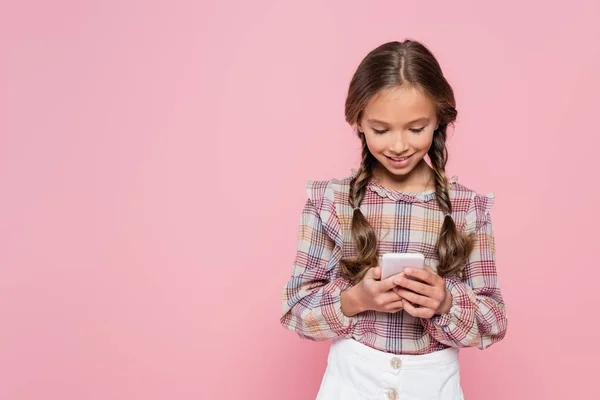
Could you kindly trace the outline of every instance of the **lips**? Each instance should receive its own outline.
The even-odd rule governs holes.
[[[388,162],[389,166],[395,169],[402,169],[407,167],[411,164],[411,160],[409,159],[413,156],[411,154],[410,156],[400,157],[393,157],[385,156],[388,160]]]
[[[412,156],[398,157],[391,157],[386,155],[387,158],[394,161],[401,162],[406,160]]]

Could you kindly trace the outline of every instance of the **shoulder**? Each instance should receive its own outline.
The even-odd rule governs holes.
[[[350,184],[352,176],[341,178],[334,178],[327,180],[308,180],[306,184],[306,192],[308,196],[308,204],[319,217],[321,223],[327,235],[339,246],[343,247],[343,240],[341,232],[341,224],[338,215],[338,209],[340,205],[347,203]]]
[[[464,213],[466,226],[466,229],[478,229],[484,224],[489,221],[489,214],[495,202],[495,194],[491,192],[484,194],[479,193],[462,184],[455,181],[451,186],[451,196],[453,207],[455,211]]]
[[[455,181],[451,186],[451,196],[452,200],[457,202],[464,206],[471,208],[485,209],[489,211],[493,205],[495,200],[495,195],[492,191],[486,194],[481,194],[460,183]]]
[[[334,178],[327,180],[308,180],[305,187],[309,199],[317,206],[323,206],[323,204],[329,202],[333,205],[334,203],[339,202],[346,198],[347,198],[350,188],[350,183],[353,177],[351,176],[340,178]]]

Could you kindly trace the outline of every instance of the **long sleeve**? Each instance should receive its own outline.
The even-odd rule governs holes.
[[[493,203],[493,197],[477,195],[473,200],[473,204],[467,213],[465,230],[475,232],[476,238],[474,249],[466,263],[464,281],[454,278],[446,278],[446,285],[452,295],[452,305],[450,311],[446,314],[427,319],[422,319],[421,323],[429,334],[439,342],[452,347],[476,347],[483,349],[504,338],[507,327],[507,320],[504,303],[500,290],[496,268],[494,236],[489,211]]]
[[[339,269],[337,265],[341,257],[341,249],[330,236],[335,227],[332,223],[333,217],[328,212],[328,221],[324,224],[321,216],[322,210],[318,210],[319,204],[309,198],[304,207],[298,232],[298,241],[297,250],[290,280],[286,284],[282,294],[282,311],[281,322],[283,326],[295,332],[301,337],[313,340],[323,340],[347,335],[355,322],[355,317],[346,317],[341,311],[341,292],[351,286],[349,282],[339,276]]]

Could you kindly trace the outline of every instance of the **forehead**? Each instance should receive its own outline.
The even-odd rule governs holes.
[[[436,109],[434,102],[419,89],[411,85],[402,85],[397,87],[385,89],[379,92],[371,98],[364,110],[363,114],[363,118],[368,119],[375,119],[387,122],[391,124],[400,124],[424,117],[431,118],[435,117]]]

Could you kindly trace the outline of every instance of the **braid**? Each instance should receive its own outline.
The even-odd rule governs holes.
[[[356,252],[356,257],[350,258],[345,258],[340,261],[342,276],[354,283],[361,281],[369,269],[376,266],[378,261],[378,254],[376,233],[359,208],[365,194],[367,186],[373,175],[373,158],[367,146],[364,134],[359,132],[362,145],[362,155],[361,164],[355,176],[350,182],[349,203],[353,209],[353,213],[351,225],[351,234]]]
[[[474,239],[473,235],[467,235],[457,230],[455,223],[451,216],[452,210],[445,168],[447,161],[446,134],[446,126],[441,126],[434,134],[433,142],[428,154],[432,164],[435,174],[435,185],[436,197],[440,207],[444,214],[444,218],[438,242],[438,251],[439,257],[438,274],[443,277],[455,275],[461,277],[464,266],[474,246]]]
[[[441,208],[445,215],[453,213],[448,188],[447,177],[445,172],[445,168],[447,161],[447,149],[445,143],[445,129],[442,131],[438,131],[434,136],[432,145],[429,151],[429,155],[432,163],[435,174],[435,187],[437,200]]]
[[[351,188],[349,195],[349,203],[354,208],[358,208],[362,202],[368,182],[372,177],[372,156],[366,144],[366,140],[363,133],[361,136],[362,148],[362,153],[361,164],[356,175],[352,180],[350,184]]]

